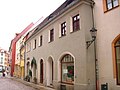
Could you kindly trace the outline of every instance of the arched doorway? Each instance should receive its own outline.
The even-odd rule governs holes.
[[[41,58],[40,63],[40,83],[43,83],[43,60]]]
[[[67,83],[74,84],[74,58],[69,54],[67,54],[63,56],[61,60],[61,82],[63,83]]]
[[[54,72],[53,67],[54,67],[53,62],[53,58],[51,57],[48,58],[47,67],[47,85],[49,86],[53,86],[53,70]]]
[[[37,64],[36,60],[33,56],[33,58],[31,62],[31,66],[33,74],[33,78],[36,77]]]
[[[27,62],[27,75],[29,75],[30,63],[31,62]]]

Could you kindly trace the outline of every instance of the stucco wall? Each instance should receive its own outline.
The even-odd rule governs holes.
[[[110,90],[119,90],[120,88],[116,83],[116,79],[114,77],[113,67],[113,63],[112,46],[112,42],[120,33],[120,7],[118,7],[105,13],[104,14],[103,7],[103,0],[94,0],[96,4],[95,5],[95,23],[98,31],[97,34],[97,54],[98,58],[97,56],[99,63],[99,84],[101,88],[101,84],[103,84],[108,83],[109,89]]]
[[[83,2],[81,3],[79,3],[75,6],[74,6],[63,14],[61,15],[53,21],[46,26],[35,35],[26,42],[26,44],[33,41],[35,38],[37,41],[37,45],[36,49],[26,53],[26,62],[28,57],[30,58],[30,62],[34,56],[37,61],[37,72],[38,84],[40,81],[40,60],[43,59],[44,63],[44,85],[47,85],[47,82],[49,73],[47,72],[48,68],[47,64],[49,57],[52,57],[54,64],[54,86],[58,85],[61,80],[60,67],[60,61],[64,54],[70,54],[74,59],[74,76],[75,74],[74,81],[74,89],[76,90],[80,89],[82,90],[86,90],[89,86],[89,90],[94,90],[95,88],[95,79],[94,64],[94,60],[93,45],[91,45],[89,49],[86,49],[86,41],[91,40],[90,32],[89,31],[92,27],[91,8],[89,3]],[[80,30],[75,32],[70,32],[71,30],[71,18],[78,13],[80,14]],[[59,32],[61,23],[63,22],[66,21],[67,25],[67,32],[66,36],[62,37],[59,37]],[[53,29],[53,27],[55,31],[54,33],[55,37],[53,42],[48,42],[49,34],[49,30]],[[43,45],[40,47],[38,47],[38,39],[42,34],[43,36]],[[89,81],[89,85],[88,83]]]

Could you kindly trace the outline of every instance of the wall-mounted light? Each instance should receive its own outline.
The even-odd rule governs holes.
[[[89,46],[95,41],[96,37],[97,29],[96,29],[93,27],[90,31],[92,38],[92,40],[86,42],[87,46],[87,50]]]

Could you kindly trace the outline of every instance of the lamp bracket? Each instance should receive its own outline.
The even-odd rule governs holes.
[[[87,48],[88,50],[88,48],[95,40],[95,38],[94,38],[91,40],[86,42]]]

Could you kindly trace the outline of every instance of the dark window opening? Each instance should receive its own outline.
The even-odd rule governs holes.
[[[80,17],[78,13],[77,15],[72,18],[73,20],[73,32],[76,31],[78,31],[80,28],[80,21],[79,23]]]

